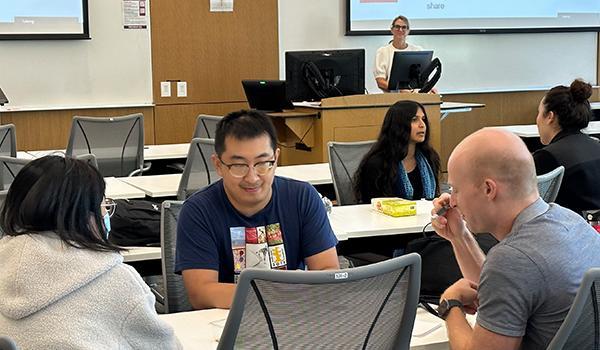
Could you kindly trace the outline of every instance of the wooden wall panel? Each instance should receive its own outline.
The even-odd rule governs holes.
[[[65,149],[67,145],[73,116],[77,115],[82,116],[96,116],[100,117],[119,116],[136,113],[143,113],[144,117],[145,141],[146,144],[154,144],[154,111],[152,107],[144,107],[136,108],[133,107],[129,108],[117,108],[70,110],[33,111],[13,112],[4,112],[0,113],[2,124],[14,124],[16,128],[17,138],[17,146],[18,150],[32,150]]]
[[[278,79],[278,17],[277,0],[235,0],[233,12],[209,12],[209,1],[187,0],[180,0],[175,3],[171,0],[154,0],[150,2],[151,8],[153,81],[154,101],[156,105],[191,103],[238,102],[246,100],[241,85],[241,79]],[[160,97],[160,81],[179,80],[187,82],[189,96],[184,98],[172,97],[166,98]],[[171,86],[173,96],[177,92],[174,82]]]
[[[235,102],[234,103],[206,104],[161,105],[155,107],[155,117],[156,139],[157,144],[180,143],[185,143],[190,141],[194,131],[198,114],[220,115],[224,115],[230,112],[248,107],[247,102]]]

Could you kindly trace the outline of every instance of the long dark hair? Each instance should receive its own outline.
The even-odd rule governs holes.
[[[581,80],[577,79],[572,82],[570,87],[562,86],[553,87],[546,95],[543,100],[544,109],[546,113],[552,111],[557,115],[559,124],[562,130],[571,131],[579,130],[587,127],[592,116],[591,106],[588,100],[592,94],[592,89],[591,85]]]
[[[354,189],[356,197],[360,202],[362,201],[360,189],[363,182],[368,182],[373,189],[372,193],[378,193],[378,196],[393,196],[398,170],[398,164],[407,156],[409,143],[411,135],[411,123],[419,108],[424,112],[426,129],[424,141],[416,144],[416,151],[420,151],[428,161],[436,179],[436,194],[439,193],[440,158],[438,154],[429,143],[430,135],[430,127],[424,106],[414,101],[406,100],[397,102],[390,107],[386,113],[380,133],[376,142],[362,160],[354,178]],[[367,178],[363,174],[366,165],[374,156],[382,160],[382,165],[375,178]]]
[[[67,244],[74,247],[98,251],[118,251],[123,250],[108,241],[105,237],[100,205],[104,197],[105,183],[99,171],[84,161],[66,157],[48,156],[30,162],[18,173],[10,187],[0,215],[0,226],[6,235],[15,236],[26,234],[40,234],[46,231],[53,231]]]

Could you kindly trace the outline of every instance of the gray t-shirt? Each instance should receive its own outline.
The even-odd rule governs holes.
[[[518,215],[508,236],[490,250],[483,265],[478,292],[480,305],[478,309],[477,323],[484,328],[495,333],[507,336],[523,337],[521,349],[545,349],[565,318],[569,310],[584,274],[589,268],[600,266],[600,235],[577,214],[556,204],[549,204],[539,199]]]

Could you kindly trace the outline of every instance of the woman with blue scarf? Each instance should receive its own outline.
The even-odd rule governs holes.
[[[439,195],[439,185],[440,157],[429,143],[429,125],[425,109],[420,103],[406,100],[397,102],[388,109],[377,141],[363,159],[355,176],[354,183],[355,193],[360,203],[370,203],[371,198],[382,197],[397,197],[416,200],[421,198],[432,199]]]

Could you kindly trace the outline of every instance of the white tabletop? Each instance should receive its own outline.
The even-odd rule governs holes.
[[[128,251],[121,252],[124,258],[124,262],[132,262],[150,260],[157,260],[161,259],[161,247],[125,247]]]
[[[174,144],[152,145],[146,145],[144,148],[144,160],[148,161],[162,159],[169,159],[186,158],[189,150],[189,143],[185,143],[181,144]],[[17,157],[19,158],[30,159],[34,159],[53,154],[58,154],[65,155],[65,149],[58,149],[56,150],[48,150],[26,151],[19,151]]]
[[[494,128],[505,130],[513,133],[520,137],[524,138],[539,137],[539,133],[537,127],[537,125],[533,124],[527,125],[519,125],[499,126]],[[600,121],[591,121],[586,129],[582,129],[582,132],[588,134],[600,134]]]
[[[168,174],[164,175],[157,175],[143,176],[119,178],[122,181],[128,183],[128,184],[137,188],[142,191],[147,195],[151,197],[167,197],[176,196],[180,180],[182,175],[180,174]]]
[[[122,181],[116,178],[111,177],[104,178],[106,184],[105,197],[115,199],[136,198],[144,198],[146,194],[141,190]]]
[[[307,182],[313,185],[331,184],[332,180],[329,163],[319,163],[315,164],[292,165],[288,166],[278,166],[275,173],[277,176],[281,176]]]
[[[404,217],[392,217],[373,210],[369,204],[361,205],[339,206],[334,206],[329,217],[331,225],[339,241],[351,238],[368,237],[388,235],[417,233],[422,231],[425,226],[431,221],[431,212],[433,205],[431,201],[421,200],[417,202],[417,215]],[[431,224],[425,228],[427,233],[432,231]]]
[[[176,196],[182,174],[168,174],[166,175],[155,175],[135,177],[118,178],[123,181],[143,191],[147,196],[154,197],[169,197]],[[313,164],[286,166],[278,166],[276,170],[276,175],[290,178],[310,183],[314,185],[330,184],[332,181],[328,163]]]
[[[181,144],[174,144],[152,145],[146,145],[144,148],[144,160],[147,161],[161,159],[166,159],[187,158],[187,156],[190,144],[188,143],[183,143]]]
[[[169,324],[174,330],[177,337],[185,350],[199,349],[216,349],[221,334],[228,314],[228,310],[216,309],[207,309],[209,310],[194,311],[170,314],[159,315],[159,318]],[[447,348],[448,339],[447,339],[445,323],[440,319],[419,308],[417,311],[410,348],[417,350]],[[473,321],[473,317],[469,317],[471,324]]]

